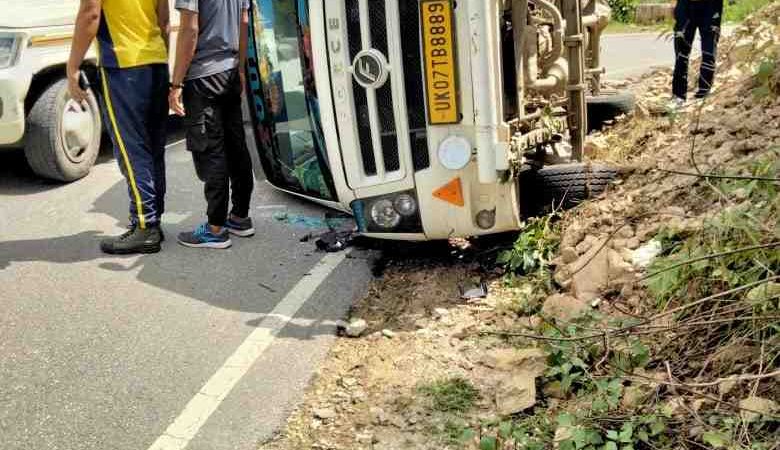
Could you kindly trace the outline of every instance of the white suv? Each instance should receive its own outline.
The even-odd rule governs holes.
[[[100,148],[102,130],[101,118],[95,94],[89,95],[87,111],[83,111],[68,99],[65,67],[69,54],[75,18],[79,5],[79,0],[23,0],[3,3],[0,19],[0,149],[24,147],[27,160],[34,171],[41,176],[67,182],[87,176],[96,159]],[[84,70],[89,80],[95,81],[96,55],[93,49],[86,58]],[[172,9],[172,23],[175,16]]]

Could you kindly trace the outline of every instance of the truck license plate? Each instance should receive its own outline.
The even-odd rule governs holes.
[[[460,112],[458,102],[458,92],[456,59],[454,42],[453,11],[451,0],[420,0],[423,46],[426,71],[427,103],[429,123],[433,125],[460,123]]]

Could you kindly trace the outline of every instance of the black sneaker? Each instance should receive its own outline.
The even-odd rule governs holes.
[[[252,219],[249,217],[242,219],[234,219],[231,217],[229,217],[224,226],[228,231],[231,234],[241,237],[252,237],[255,233],[255,228],[254,230]]]
[[[100,245],[102,252],[113,255],[146,254],[156,253],[161,251],[162,234],[158,225],[150,226],[144,229],[134,225],[129,227],[128,231],[118,237],[103,240]]]

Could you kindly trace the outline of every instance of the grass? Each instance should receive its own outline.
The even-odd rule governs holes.
[[[419,392],[430,400],[434,409],[441,412],[458,413],[462,413],[467,411],[472,408],[479,397],[479,392],[468,380],[462,377],[456,377],[448,379],[436,381],[430,384],[418,387]]]
[[[661,31],[670,30],[674,27],[671,22],[666,22],[649,25],[639,25],[631,23],[624,23],[615,21],[611,21],[605,30],[605,34],[619,34],[642,33],[656,33]]]
[[[774,0],[737,0],[733,5],[728,3],[728,1],[724,2],[724,22],[742,22],[747,16],[769,4]]]
[[[727,0],[724,2],[723,23],[737,23],[741,22],[748,16],[758,10],[771,3],[774,0],[737,0],[732,6]],[[605,31],[606,34],[650,33],[670,30],[674,27],[672,21],[648,25],[640,25],[632,23],[625,23],[611,20]],[[642,0],[638,3],[663,3],[663,0]]]

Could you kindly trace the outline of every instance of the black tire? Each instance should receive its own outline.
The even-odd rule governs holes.
[[[588,121],[588,132],[597,130],[601,130],[606,122],[613,120],[620,115],[627,114],[633,111],[635,104],[635,96],[631,92],[625,91],[603,91],[601,95],[586,97]]]
[[[605,192],[612,181],[617,177],[618,173],[616,169],[605,165],[590,163],[572,163],[549,166],[538,170],[528,170],[522,174],[519,181],[520,185],[521,213],[525,218],[547,214],[556,209],[570,209],[584,201],[595,197]]]
[[[55,82],[46,89],[35,102],[27,118],[28,129],[26,138],[25,153],[28,163],[34,172],[43,177],[65,182],[70,182],[82,178],[88,174],[96,161],[100,148],[102,124],[98,104],[94,94],[90,90],[87,102],[87,111],[92,128],[91,136],[86,139],[88,143],[82,146],[78,145],[70,146],[68,142],[69,137],[64,137],[63,118],[68,106],[69,95],[67,91],[67,81],[62,79]],[[65,147],[72,148],[69,152]]]

